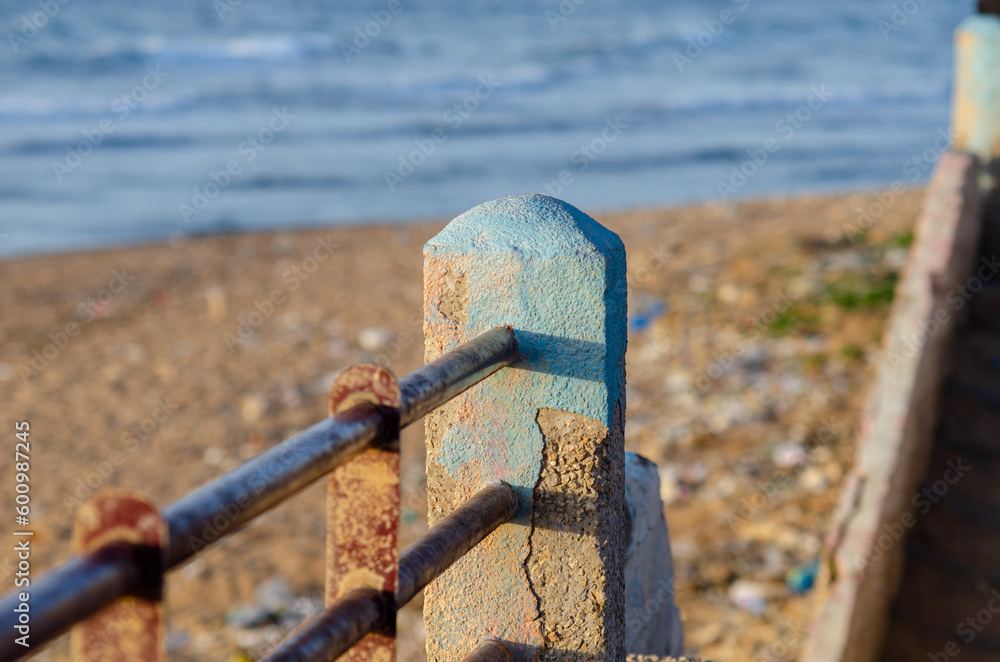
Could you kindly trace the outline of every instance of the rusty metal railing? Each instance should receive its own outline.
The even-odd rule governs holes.
[[[350,374],[369,380],[358,399],[343,388],[353,382],[335,384],[331,416],[159,511],[138,499],[115,492],[87,503],[89,523],[96,522],[99,529],[78,528],[74,535],[79,553],[31,585],[31,649],[15,644],[13,636],[0,639],[0,660],[19,660],[74,626],[74,647],[104,647],[83,659],[146,661],[162,659],[162,617],[159,606],[163,575],[319,479],[372,453],[395,454],[396,481],[395,510],[398,522],[398,431],[510,363],[519,355],[513,330],[498,326],[396,382],[386,370],[372,365]],[[390,573],[394,591],[364,586],[343,589],[338,597],[331,592],[331,577],[327,578],[328,608],[297,630],[266,659],[273,660],[333,659],[373,631],[394,632],[395,611],[502,523],[512,518],[518,499],[510,486],[500,482],[488,485],[403,552]],[[95,623],[98,613],[107,621],[111,606],[121,612],[117,617],[147,625],[140,653],[114,651],[115,637],[128,628]],[[0,599],[0,631],[16,632],[18,598],[16,590]],[[336,508],[331,490],[330,508]],[[90,631],[77,624],[92,624]],[[134,599],[123,606],[123,598]]]

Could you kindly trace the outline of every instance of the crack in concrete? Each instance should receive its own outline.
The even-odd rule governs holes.
[[[528,537],[528,551],[522,564],[525,574],[528,587],[536,603],[536,614],[533,622],[538,623],[540,636],[544,636],[546,626],[542,606],[542,599],[533,582],[530,568],[530,564],[534,550],[533,544],[536,527],[536,511],[535,504],[537,500],[537,495],[543,479],[545,463],[545,453],[548,442],[546,435],[538,419],[541,413],[540,408],[536,413],[535,420],[542,438],[543,443],[540,456],[536,481],[532,488],[531,503],[531,513]]]

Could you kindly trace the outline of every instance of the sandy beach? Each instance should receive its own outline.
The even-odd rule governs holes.
[[[920,208],[922,191],[905,191],[859,225],[858,209],[870,209],[876,194],[828,195],[591,215],[624,238],[629,260],[630,306],[626,447],[659,463],[677,573],[676,589],[690,654],[721,660],[793,660],[805,638],[813,599],[800,580],[816,558],[844,471],[852,459],[854,433],[892,296]],[[328,386],[339,368],[360,360],[379,360],[401,376],[422,364],[422,245],[444,225],[445,220],[403,225],[215,236],[134,248],[0,261],[0,419],[10,444],[16,420],[31,422],[34,577],[68,557],[74,509],[97,487],[137,487],[161,507],[326,416]],[[318,607],[323,581],[325,482],[320,482],[167,577],[170,660],[245,660],[258,658],[295,620]],[[403,433],[403,545],[425,530],[423,425],[414,425]],[[424,659],[419,598],[400,615],[400,660]],[[65,637],[35,659],[69,660]],[[0,574],[7,585],[15,563],[9,547],[0,558]]]

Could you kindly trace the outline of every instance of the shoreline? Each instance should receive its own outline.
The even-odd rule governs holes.
[[[0,254],[0,264],[30,259],[121,251],[139,250],[176,243],[237,236],[270,235],[285,233],[301,234],[326,230],[354,230],[368,228],[396,228],[400,227],[444,225],[452,219],[427,217],[401,217],[397,219],[349,220],[324,224],[319,222],[277,226],[265,229],[249,228],[245,230],[210,229],[188,233],[181,232],[159,235],[147,238],[136,238],[132,241],[81,249],[69,247],[44,252]],[[612,218],[647,213],[661,213],[719,206],[729,208],[747,205],[764,204],[784,204],[799,200],[815,200],[876,195],[892,189],[898,181],[883,185],[844,190],[816,191],[806,191],[742,197],[726,201],[716,199],[633,207],[626,207],[592,210],[580,208],[595,219]],[[903,186],[902,195],[924,190],[927,181],[917,181]],[[5,235],[0,234],[0,249]]]

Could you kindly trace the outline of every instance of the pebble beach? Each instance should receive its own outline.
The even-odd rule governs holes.
[[[922,190],[909,190],[880,201],[876,193],[807,196],[592,214],[625,241],[629,266],[629,327],[626,447],[658,463],[677,574],[676,589],[689,655],[718,660],[794,660],[811,625],[811,582],[843,475],[852,462],[857,423],[922,199]],[[0,396],[4,430],[23,419],[32,423],[34,576],[68,558],[75,509],[97,488],[122,486],[141,490],[161,507],[326,416],[328,386],[341,366],[375,359],[402,376],[422,364],[422,246],[446,220],[403,224],[215,235],[137,247],[11,259],[0,263]],[[168,645],[170,660],[255,660],[322,603],[326,482],[319,482],[167,577]],[[425,531],[423,429],[416,424],[404,431],[402,442],[403,546]],[[424,660],[420,597],[399,615],[400,660]],[[34,659],[69,660],[66,637]],[[0,556],[0,576],[10,577],[16,559],[9,549]]]

